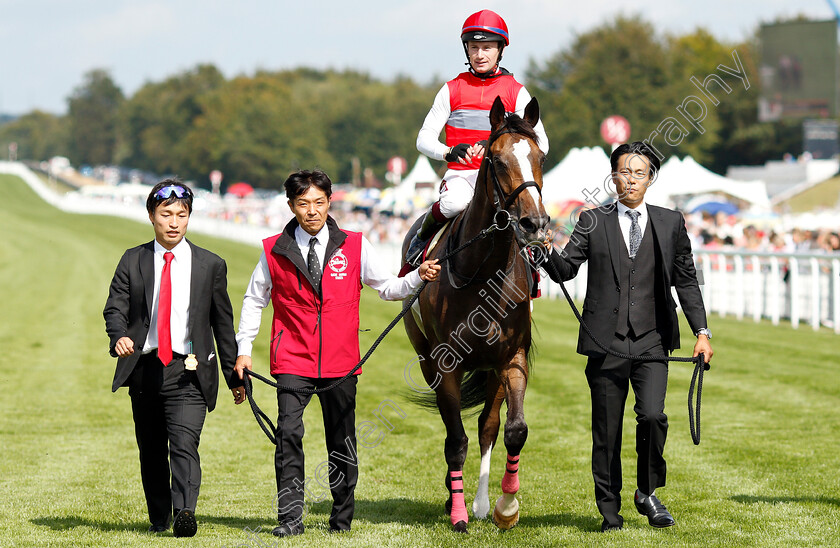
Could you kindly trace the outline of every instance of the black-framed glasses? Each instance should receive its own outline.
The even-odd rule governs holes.
[[[160,200],[165,200],[170,198],[174,194],[178,198],[188,198],[191,194],[187,188],[179,185],[170,185],[160,188],[154,195],[155,199]]]

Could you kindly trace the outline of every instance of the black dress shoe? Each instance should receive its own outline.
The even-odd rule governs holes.
[[[351,529],[345,529],[330,527],[329,532],[332,534],[336,534],[349,533]]]
[[[642,497],[640,491],[636,490],[634,497],[635,506],[641,515],[647,516],[650,525],[659,528],[669,527],[675,525],[675,520],[666,508],[656,496],[652,495],[646,497]]]
[[[622,516],[620,514],[618,517],[618,522],[610,522],[605,518],[602,523],[601,530],[602,532],[617,531],[622,529],[624,521]]]
[[[157,524],[153,524],[149,527],[148,532],[151,533],[160,533],[165,532],[169,529],[169,525]]]
[[[302,523],[293,524],[291,523],[281,523],[272,530],[272,535],[280,537],[284,537],[298,535],[304,533],[304,528]]]
[[[173,525],[173,535],[176,537],[191,537],[195,535],[197,531],[197,522],[194,513],[188,509],[182,509],[176,516]]]

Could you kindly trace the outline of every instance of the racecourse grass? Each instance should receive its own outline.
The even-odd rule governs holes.
[[[406,417],[385,410],[393,425],[375,448],[359,447],[360,473],[352,533],[338,537],[328,534],[329,502],[314,502],[309,508],[304,536],[280,541],[267,533],[273,525],[273,448],[258,428],[247,406],[233,406],[228,390],[220,391],[218,409],[208,416],[201,444],[203,478],[198,510],[199,532],[192,540],[149,535],[127,392],[110,393],[114,362],[108,355],[102,311],[110,279],[123,250],[151,239],[151,226],[115,218],[65,214],[45,204],[18,178],[0,176],[0,300],[4,317],[0,329],[2,396],[0,400],[0,546],[482,546],[830,546],[840,544],[840,486],[838,449],[840,404],[837,352],[840,338],[830,332],[711,317],[716,355],[704,386],[702,444],[695,448],[687,431],[686,395],[691,369],[685,364],[672,365],[667,406],[671,427],[666,453],[669,466],[668,485],[657,492],[678,520],[675,528],[653,530],[631,505],[635,481],[632,402],[624,419],[624,531],[603,535],[593,498],[590,465],[589,403],[582,358],[574,353],[577,329],[569,308],[561,301],[537,300],[534,313],[539,349],[525,402],[530,435],[521,458],[521,520],[516,528],[501,533],[491,522],[472,519],[466,537],[452,533],[444,508],[443,428],[439,418],[406,402],[404,369],[414,355],[399,325],[365,366],[358,389],[357,422],[377,420],[373,413],[386,398],[400,407]],[[228,260],[229,288],[237,317],[248,278],[260,252],[256,248],[192,234],[191,239]],[[367,290],[363,297],[361,344],[365,350],[400,308]],[[308,477],[326,457],[318,401],[314,400],[305,414]],[[475,416],[464,417],[472,441],[465,470],[468,505],[472,502],[478,471],[478,451]],[[492,462],[491,499],[499,497],[505,450],[500,445]],[[268,310],[254,355],[257,368],[266,372]],[[258,401],[271,415],[277,407],[271,389],[256,386]],[[691,337],[683,338],[683,354],[691,348]],[[313,486],[311,500],[324,493]]]

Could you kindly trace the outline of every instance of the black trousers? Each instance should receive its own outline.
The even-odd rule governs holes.
[[[355,419],[355,405],[357,377],[353,376],[335,388],[318,395],[321,404],[324,424],[328,462],[317,465],[314,478],[305,478],[303,443],[304,432],[303,413],[312,396],[278,389],[278,417],[276,439],[275,464],[278,494],[277,499],[278,519],[280,523],[298,524],[303,518],[307,504],[319,502],[325,498],[327,492],[331,493],[333,501],[329,524],[332,529],[350,530],[354,510],[354,492],[358,476],[358,465],[356,454]],[[332,384],[336,379],[318,379],[286,374],[273,376],[280,385],[298,388],[319,388]]]
[[[206,414],[206,403],[199,389],[195,372],[185,370],[183,358],[176,358],[167,368],[162,365],[154,351],[141,357],[129,381],[129,387],[141,468],[141,474],[150,521],[157,525],[168,525],[173,514],[183,509],[195,510],[199,493],[201,474],[198,446]]]
[[[663,453],[668,427],[667,417],[664,410],[668,371],[667,361],[630,361],[607,355],[590,357],[587,362],[586,373],[591,395],[592,411],[592,469],[597,507],[604,518],[612,524],[618,524],[618,515],[621,505],[622,470],[620,457],[621,451],[623,418],[628,385],[632,386],[635,395],[637,470],[637,484],[640,491],[649,495],[658,487],[666,485],[666,464]],[[660,335],[654,330],[637,337],[632,334],[624,338],[616,335],[610,348],[628,355],[664,355]]]

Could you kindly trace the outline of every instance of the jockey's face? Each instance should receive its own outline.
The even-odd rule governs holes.
[[[311,184],[307,191],[291,200],[288,203],[300,226],[308,233],[314,236],[321,230],[326,221],[330,205],[330,201],[325,192],[316,186]]]
[[[485,73],[494,69],[499,61],[499,56],[501,51],[499,42],[468,41],[467,44],[467,52],[471,66],[477,73]]]

